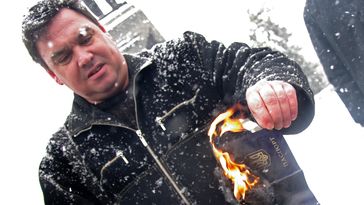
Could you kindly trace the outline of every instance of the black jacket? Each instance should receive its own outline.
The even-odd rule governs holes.
[[[238,101],[244,102],[246,89],[261,79],[287,81],[296,87],[299,98],[299,117],[286,133],[296,133],[306,128],[313,118],[314,112],[314,104],[313,97],[306,78],[297,64],[289,60],[282,54],[267,48],[251,48],[241,43],[234,43],[228,48],[216,41],[207,42],[203,36],[186,31],[183,39],[166,42],[136,56],[126,55],[128,66],[135,74],[132,81],[134,85],[135,113],[137,117],[137,128],[131,128],[111,114],[103,111],[76,95],[71,112],[63,128],[52,137],[47,148],[47,154],[40,164],[40,180],[46,204],[180,204],[184,201],[199,204],[223,204],[225,199],[219,188],[219,184],[213,172],[217,164],[212,153],[207,134],[209,124],[217,114]]]
[[[305,22],[313,44],[317,54],[322,64],[329,81],[335,88],[338,94],[346,106],[354,120],[358,123],[364,125],[364,38],[364,2],[361,0],[347,0],[343,1],[325,0],[307,0],[304,15]]]

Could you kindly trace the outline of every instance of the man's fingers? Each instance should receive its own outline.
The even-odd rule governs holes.
[[[250,87],[247,91],[246,96],[247,104],[254,118],[261,127],[268,129],[273,129],[274,125],[271,118],[269,113],[262,99],[259,94],[255,89],[251,88]]]
[[[274,124],[274,128],[278,129],[278,130],[282,129],[283,125],[283,120],[282,113],[279,100],[272,85],[269,83],[268,83],[262,87],[259,91],[260,96],[262,99]]]
[[[271,81],[270,84],[275,93],[276,96],[279,103],[280,110],[282,119],[282,125],[284,128],[288,128],[291,124],[292,119],[291,118],[290,108],[289,101],[288,97],[283,87],[282,82],[278,81]]]
[[[281,81],[267,81],[261,80],[256,84],[248,89],[246,94],[246,98],[248,106],[253,116],[261,127],[268,129],[272,129],[274,128],[278,130],[283,128],[287,128],[291,125],[292,121],[297,118],[298,110],[298,104],[297,100],[296,91],[294,87],[288,83]]]
[[[283,88],[285,91],[286,95],[287,95],[290,108],[291,121],[293,121],[297,118],[298,112],[298,104],[296,92],[295,88],[291,85],[287,83],[285,83],[283,84]]]

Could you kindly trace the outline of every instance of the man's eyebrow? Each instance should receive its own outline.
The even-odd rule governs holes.
[[[93,27],[92,29],[89,25],[85,25],[79,28],[79,32],[77,36],[77,39],[83,38],[84,37],[91,33],[93,33]]]

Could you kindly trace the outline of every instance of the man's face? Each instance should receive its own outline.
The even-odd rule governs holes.
[[[108,35],[103,32],[100,28],[84,16],[70,9],[64,8],[53,18],[46,30],[37,42],[37,48],[41,56],[49,68],[51,76],[60,84],[65,84],[76,93],[92,103],[100,102],[113,95],[126,87],[128,83],[128,74],[127,65],[124,58],[120,53],[117,48]]]

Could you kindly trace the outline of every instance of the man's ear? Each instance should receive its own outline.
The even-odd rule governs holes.
[[[102,32],[106,33],[106,29],[99,23],[98,24],[99,29],[100,28]]]
[[[102,32],[106,34],[106,36],[110,38],[110,40],[113,40],[113,37],[109,34],[111,33],[108,33],[104,27],[99,23],[98,22],[98,26]]]
[[[58,78],[54,72],[49,69],[47,69],[47,73],[60,85],[63,85],[64,84],[62,80]]]

